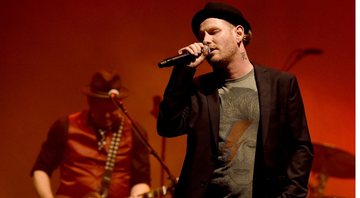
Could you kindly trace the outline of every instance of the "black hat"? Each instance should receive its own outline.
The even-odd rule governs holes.
[[[242,25],[246,34],[248,34],[251,29],[251,27],[247,20],[244,18],[240,10],[230,5],[224,3],[218,2],[208,2],[204,7],[204,8],[199,11],[193,16],[192,21],[192,28],[193,32],[198,39],[198,33],[200,25],[205,19],[210,18],[217,18],[225,20],[234,25]]]
[[[89,85],[82,90],[85,95],[98,98],[109,98],[108,92],[113,89],[117,90],[119,92],[118,97],[119,99],[127,97],[128,93],[128,90],[124,87],[122,85],[121,80],[119,75],[115,73],[108,71],[103,70],[96,72],[93,76]]]

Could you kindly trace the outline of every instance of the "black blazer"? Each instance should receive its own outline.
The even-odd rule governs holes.
[[[253,186],[253,197],[265,198],[282,197],[306,197],[308,180],[313,156],[313,150],[307,125],[303,103],[296,77],[291,74],[260,66],[254,64],[255,78],[259,95],[260,111],[260,118],[255,163]],[[215,73],[208,73],[193,80],[195,73],[195,69],[181,66],[175,66],[172,73],[162,101],[160,105],[157,127],[160,136],[171,137],[187,134],[187,150],[180,177],[175,192],[175,198],[198,198],[205,197],[206,188],[216,165],[216,159],[220,111],[218,88],[221,84]]]

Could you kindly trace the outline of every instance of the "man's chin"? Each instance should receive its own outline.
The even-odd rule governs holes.
[[[208,63],[211,65],[217,65],[220,61],[221,60],[217,57],[215,56],[211,56],[207,58]]]

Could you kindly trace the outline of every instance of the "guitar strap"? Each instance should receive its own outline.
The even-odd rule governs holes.
[[[112,173],[114,169],[116,156],[120,143],[121,134],[122,134],[124,126],[124,118],[121,118],[121,123],[119,128],[117,132],[112,134],[113,135],[109,149],[105,166],[105,170],[101,184],[100,195],[101,193],[101,198],[105,198],[107,197],[111,182]]]

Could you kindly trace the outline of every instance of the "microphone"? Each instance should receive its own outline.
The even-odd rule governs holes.
[[[108,93],[108,97],[109,95],[110,99],[114,99],[118,97],[120,95],[119,91],[115,89],[111,89]]]
[[[188,63],[194,61],[197,57],[201,56],[201,54],[197,56],[194,55],[186,51],[185,52],[179,55],[164,59],[164,60],[158,63],[158,66],[159,68],[168,67],[178,64],[183,64]],[[202,54],[204,54],[206,55],[210,53],[210,49],[206,44],[205,46],[202,50]]]

